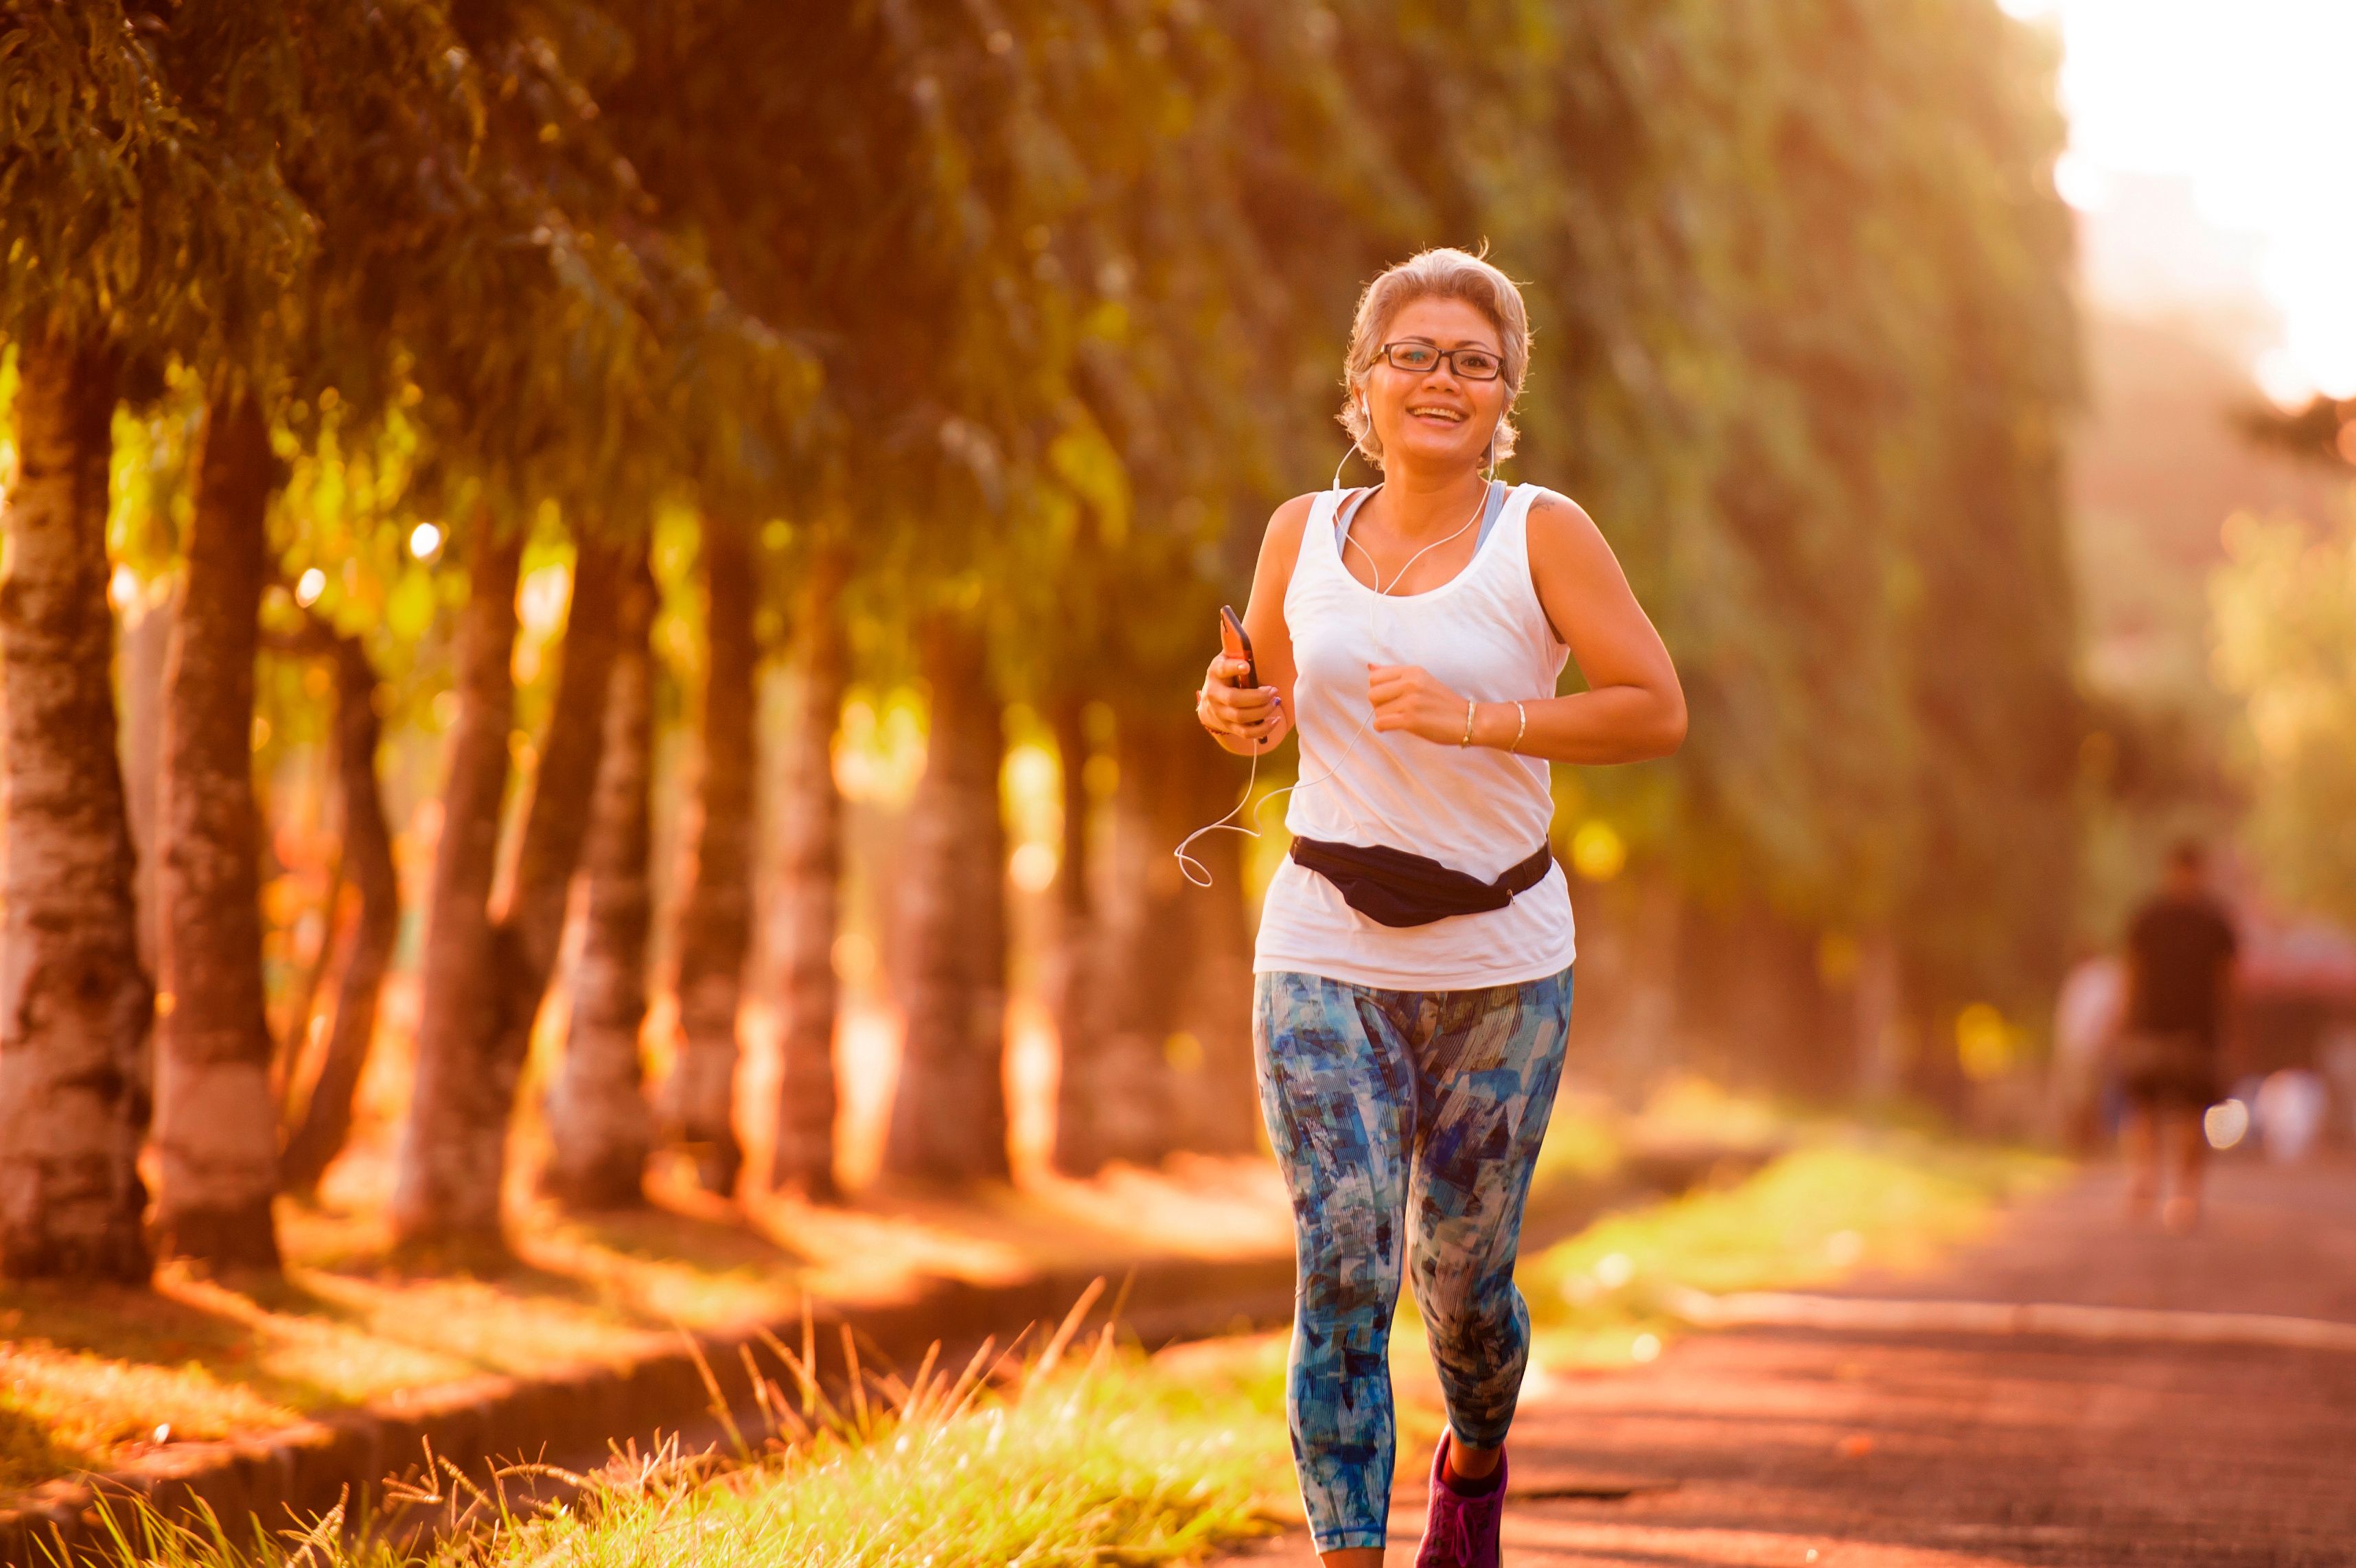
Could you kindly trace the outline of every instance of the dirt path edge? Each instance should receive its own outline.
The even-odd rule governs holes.
[[[108,1498],[141,1498],[169,1519],[199,1520],[208,1509],[239,1540],[255,1517],[273,1529],[310,1521],[348,1498],[356,1514],[378,1495],[386,1477],[420,1468],[426,1447],[479,1477],[497,1461],[527,1456],[593,1460],[607,1444],[678,1430],[706,1415],[712,1402],[695,1355],[683,1342],[678,1350],[529,1378],[487,1376],[407,1393],[253,1436],[175,1445],[124,1469],[44,1483],[22,1507],[0,1511],[0,1565],[21,1568],[113,1556],[103,1511]],[[865,1351],[912,1365],[936,1339],[953,1348],[1057,1322],[1099,1273],[1065,1270],[995,1285],[944,1280],[906,1304],[851,1307],[814,1301],[811,1310],[828,1343],[840,1344],[839,1324],[849,1324]],[[1107,1298],[1121,1297],[1120,1322],[1146,1344],[1289,1322],[1294,1284],[1290,1256],[1234,1260],[1159,1259],[1110,1275]],[[762,1328],[795,1343],[802,1332],[800,1317],[696,1337],[696,1348],[732,1407],[750,1404],[752,1390],[740,1350],[758,1347]]]

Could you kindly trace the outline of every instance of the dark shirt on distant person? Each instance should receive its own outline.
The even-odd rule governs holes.
[[[2203,896],[2188,898],[2162,897],[2144,906],[2130,928],[2127,943],[2133,978],[2128,1019],[2129,1028],[2157,1036],[2190,1036],[2212,1049],[2218,1042],[2226,968],[2239,946],[2232,923],[2212,898]]]

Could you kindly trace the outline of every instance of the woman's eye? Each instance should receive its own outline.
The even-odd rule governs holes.
[[[1465,373],[1483,377],[1494,374],[1497,369],[1497,361],[1489,356],[1479,354],[1459,354],[1458,362]]]

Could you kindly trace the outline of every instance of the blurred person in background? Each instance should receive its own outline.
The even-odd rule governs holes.
[[[2094,1149],[2101,1131],[2104,1070],[2124,1018],[2128,993],[2128,966],[2116,955],[2100,951],[2083,951],[2066,977],[2055,1004],[2054,1054],[2051,1087],[2054,1123],[2065,1147],[2077,1154]]]
[[[2324,1133],[2329,1107],[2329,1091],[2321,1075],[2303,1068],[2286,1068],[2269,1074],[2257,1090],[2254,1102],[2254,1118],[2267,1158],[2278,1164],[2297,1164],[2308,1157]]]
[[[2131,922],[2126,942],[2130,982],[2126,1020],[2118,1052],[2119,1080],[2128,1106],[2122,1140],[2131,1165],[2128,1197],[2130,1216],[2147,1215],[2159,1197],[2164,1168],[2172,1181],[2160,1214],[2166,1226],[2179,1233],[2199,1220],[2204,1140],[2201,1115],[2220,1098],[2219,1058],[2223,1012],[2232,986],[2238,941],[2229,915],[2207,886],[2203,849],[2190,840],[2178,843],[2169,854],[2162,886]]]
[[[2334,1108],[2329,1132],[2334,1138],[2356,1144],[2356,1023],[2336,1022],[2328,1029],[2317,1051],[2318,1065],[2332,1098]]]
[[[1432,1460],[1430,1512],[1418,1568],[1497,1568],[1506,1437],[1528,1357],[1528,1309],[1512,1282],[1523,1206],[1562,1069],[1570,1006],[1574,932],[1567,881],[1550,854],[1549,760],[1594,765],[1661,757],[1683,741],[1687,708],[1671,660],[1599,530],[1578,505],[1552,491],[1483,477],[1514,446],[1510,413],[1526,371],[1529,332],[1520,292],[1498,268],[1461,251],[1439,249],[1391,268],[1365,291],[1345,361],[1344,425],[1383,483],[1295,498],[1270,519],[1245,618],[1256,660],[1215,658],[1197,698],[1198,718],[1227,751],[1257,757],[1299,727],[1301,776],[1287,813],[1294,848],[1269,887],[1258,933],[1254,1036],[1264,1114],[1292,1197],[1299,1263],[1287,1416],[1312,1535],[1327,1568],[1380,1568],[1397,1438],[1387,1348],[1403,1271],[1412,1282],[1450,1418]],[[1575,657],[1589,690],[1556,695],[1566,658]]]

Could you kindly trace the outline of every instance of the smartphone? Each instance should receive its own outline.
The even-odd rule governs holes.
[[[1250,639],[1232,607],[1224,605],[1220,607],[1221,639],[1224,655],[1230,659],[1242,659],[1248,667],[1244,678],[1233,683],[1239,688],[1258,687],[1258,682]]]

